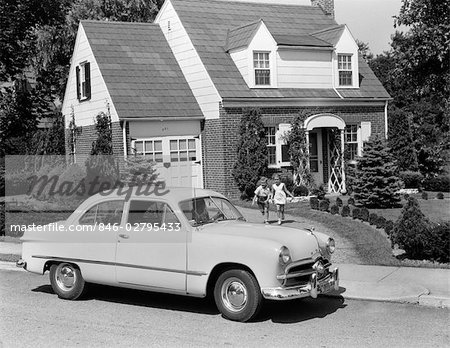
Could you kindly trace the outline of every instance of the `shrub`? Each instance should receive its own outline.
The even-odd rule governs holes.
[[[152,184],[156,182],[158,175],[159,175],[154,167],[155,163],[148,159],[143,156],[133,156],[135,157],[130,157],[125,160],[125,164],[121,171],[121,180],[125,185],[132,186],[137,186],[141,185]]]
[[[394,222],[391,220],[387,220],[384,227],[385,231],[388,236],[390,236],[394,227]]]
[[[350,209],[349,205],[346,205],[342,207],[341,216],[344,217],[348,217],[350,214]]]
[[[268,162],[267,149],[265,143],[265,136],[264,125],[262,122],[259,109],[249,109],[244,112],[242,116],[239,128],[239,138],[237,148],[237,159],[233,167],[232,175],[236,184],[245,199],[249,199],[253,196],[259,180],[266,170]]]
[[[431,227],[430,234],[430,239],[428,244],[425,249],[426,254],[430,260],[446,263],[450,262],[450,255],[449,251],[450,247],[450,221],[446,221],[446,222],[435,224]]]
[[[319,210],[321,211],[325,211],[326,213],[329,209],[330,204],[329,200],[325,199],[323,200],[321,200],[319,204]]]
[[[360,212],[361,212],[360,208],[354,208],[352,211],[352,215],[353,219],[360,219]]]
[[[444,199],[444,194],[442,192],[438,192],[440,193],[437,193],[436,198],[439,199]]]
[[[421,183],[423,179],[423,175],[419,172],[413,171],[403,171],[399,173],[399,177],[401,178],[404,183],[405,188],[419,188],[421,187]]]
[[[335,204],[333,204],[330,208],[331,215],[332,214],[334,215],[339,214],[339,206]]]
[[[343,202],[341,198],[339,197],[337,197],[336,200],[336,204],[338,207],[342,207],[343,206]]]
[[[294,188],[292,194],[297,197],[300,196],[307,196],[309,195],[309,191],[307,187],[303,185],[299,185]]]
[[[325,191],[325,186],[326,185],[322,184],[320,186],[313,190],[313,194],[316,195],[319,200],[321,200],[325,198],[326,190]]]
[[[408,256],[414,259],[425,258],[425,247],[430,244],[431,233],[431,226],[429,221],[422,212],[416,199],[410,197],[408,201],[404,206],[401,214],[399,218],[395,223],[392,232],[392,237],[391,239],[393,244],[397,243],[399,247],[405,250]]]
[[[384,229],[385,226],[387,221],[385,217],[381,216],[377,216],[379,217],[375,220],[375,225],[377,228]]]
[[[370,214],[368,209],[364,207],[362,207],[360,212],[360,216],[359,218],[363,221],[364,221],[368,222],[369,220],[369,214]]]
[[[374,213],[370,213],[369,218],[369,222],[371,225],[375,225],[378,218],[378,215]]]
[[[355,201],[353,197],[351,197],[349,198],[347,203],[349,204],[347,205],[354,205],[355,203]]]
[[[401,188],[401,182],[397,175],[397,168],[384,140],[379,137],[371,137],[364,145],[363,156],[358,159],[355,182],[353,186],[354,198],[366,207],[372,207],[383,208],[396,206],[400,201],[400,197],[398,192]]]
[[[428,200],[428,193],[424,191],[423,191],[421,195],[422,199],[427,200]]]
[[[426,178],[423,182],[423,188],[428,191],[441,192],[450,192],[450,176],[446,175],[438,175],[440,176]]]
[[[406,192],[403,196],[404,199],[407,200],[409,199],[410,195],[407,193]]]
[[[5,194],[9,196],[10,195],[18,195],[25,194],[29,191],[30,183],[28,179],[34,174],[26,171],[16,173],[5,173]]]
[[[319,199],[316,197],[311,197],[310,200],[310,205],[311,209],[315,210],[319,210]]]

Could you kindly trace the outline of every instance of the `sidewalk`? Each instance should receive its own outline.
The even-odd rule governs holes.
[[[450,308],[450,269],[440,269],[405,267],[397,267],[362,265],[358,263],[356,252],[349,246],[345,246],[346,241],[338,241],[337,245],[342,247],[337,249],[333,267],[338,267],[340,274],[340,290],[330,296],[341,296],[347,299],[369,300],[380,301],[410,303],[426,306]],[[0,242],[0,254],[21,255],[21,244],[17,243]],[[258,210],[240,208],[248,221],[261,222],[262,218]],[[290,221],[289,226],[296,227],[310,227],[313,223],[307,220],[296,220],[292,217],[286,216]],[[24,271],[14,267],[13,263],[0,261],[0,269],[13,270],[13,269]],[[345,257],[341,258],[343,253]],[[327,233],[330,231],[322,231]]]

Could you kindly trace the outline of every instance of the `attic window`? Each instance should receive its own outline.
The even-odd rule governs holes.
[[[255,83],[255,86],[270,86],[270,67],[269,52],[254,52],[253,55]]]
[[[80,101],[88,100],[91,96],[91,89],[90,66],[90,62],[84,62],[76,67],[76,72],[77,94],[77,99]]]
[[[338,64],[339,82],[339,86],[352,86],[352,61],[351,63],[352,56],[348,54],[338,54]]]

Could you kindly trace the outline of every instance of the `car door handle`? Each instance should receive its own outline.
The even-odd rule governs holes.
[[[125,234],[119,234],[119,238],[120,237],[124,239],[128,239],[129,237],[129,235]]]

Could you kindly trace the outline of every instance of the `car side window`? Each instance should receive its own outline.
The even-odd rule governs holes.
[[[178,223],[179,221],[173,211],[166,203],[154,201],[145,201],[133,200],[130,204],[130,208],[128,218],[128,223],[132,225],[137,224],[152,224],[150,225],[161,227],[163,223]]]
[[[122,216],[123,212],[123,201],[115,200],[117,201],[110,201],[104,202],[97,204],[92,207],[79,219],[79,223],[83,225],[93,225],[102,223],[104,224],[117,225],[121,223]]]

